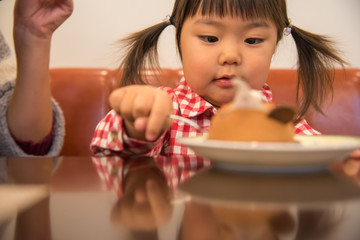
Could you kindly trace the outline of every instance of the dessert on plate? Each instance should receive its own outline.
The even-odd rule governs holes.
[[[276,106],[270,103],[266,103],[262,100],[259,92],[250,88],[247,83],[237,78],[233,80],[234,84],[237,89],[236,94],[232,102],[221,107],[216,115],[211,119],[211,123],[208,135],[208,139],[214,140],[235,141],[240,141],[277,142],[294,142],[294,132],[293,125],[294,111],[292,108],[284,106]]]

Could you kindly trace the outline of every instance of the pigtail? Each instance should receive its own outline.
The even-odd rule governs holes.
[[[311,105],[315,110],[322,113],[321,106],[326,97],[329,93],[333,94],[333,83],[335,62],[339,64],[343,67],[345,62],[339,55],[337,51],[333,46],[333,42],[326,37],[308,32],[293,26],[292,27],[291,32],[296,44],[298,55],[298,76],[297,99],[299,106],[299,112],[296,120],[298,121],[306,112]],[[299,103],[300,89],[302,90],[302,97]]]
[[[119,71],[122,71],[121,79],[120,83],[120,87],[129,85],[134,84],[146,84],[146,79],[143,79],[142,73],[145,68],[159,69],[158,50],[157,46],[159,38],[164,29],[171,24],[167,21],[163,22],[155,25],[138,32],[134,33],[120,41],[126,52],[126,54],[123,59],[122,63],[120,64]]]

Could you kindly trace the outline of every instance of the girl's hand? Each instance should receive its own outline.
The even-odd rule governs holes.
[[[340,172],[351,178],[356,184],[360,185],[360,149],[358,149],[353,152],[349,158],[344,161],[340,162],[336,162],[330,165],[330,169],[331,169],[337,172]]]
[[[168,186],[166,178],[162,171],[155,165],[151,166],[140,166],[141,167],[137,168],[131,169],[123,179],[122,185],[123,195],[114,207],[111,216],[112,222],[116,225],[135,230],[153,230],[167,223],[172,214],[173,207],[171,203],[173,196],[172,192]],[[142,159],[133,159],[136,161]]]
[[[117,89],[111,93],[109,100],[112,108],[123,118],[127,134],[131,137],[142,140],[154,141],[164,131],[170,127],[172,122],[168,117],[173,111],[171,98],[166,92],[152,86],[140,85],[133,85]]]
[[[137,188],[132,190],[132,194],[128,196],[124,195],[114,208],[112,212],[112,222],[116,225],[124,227],[128,229],[137,230],[152,230],[164,225],[168,222],[171,217],[173,208],[170,202],[169,195],[169,190],[167,189],[154,179],[147,179],[143,186],[137,186]]]
[[[360,149],[354,151],[349,159],[344,163],[343,168],[344,173],[352,178],[357,183],[360,185]]]
[[[15,38],[19,33],[21,38],[27,37],[28,36],[23,34],[29,34],[34,37],[42,39],[50,39],[53,33],[71,14],[73,10],[73,4],[72,0],[16,0],[14,10],[14,32]]]

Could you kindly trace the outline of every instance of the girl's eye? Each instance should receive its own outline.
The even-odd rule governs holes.
[[[263,39],[253,38],[249,38],[245,40],[245,42],[252,45],[253,44],[258,44],[263,42]]]
[[[200,36],[201,39],[206,42],[210,43],[214,43],[218,41],[218,38],[214,36]]]

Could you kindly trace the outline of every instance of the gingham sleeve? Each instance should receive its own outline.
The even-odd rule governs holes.
[[[93,138],[91,142],[90,147],[91,151],[97,156],[121,155],[124,154],[144,154],[148,153],[161,143],[163,136],[160,136],[155,142],[140,141],[129,137],[124,130],[123,125],[123,120],[116,112],[112,110],[99,122],[95,130]]]
[[[122,130],[121,126],[122,124],[122,120],[114,111],[110,111],[98,124],[95,129],[94,135],[90,145],[90,148],[93,153],[97,155],[110,155],[110,151],[120,151],[124,149],[123,140],[118,136],[121,136]]]

